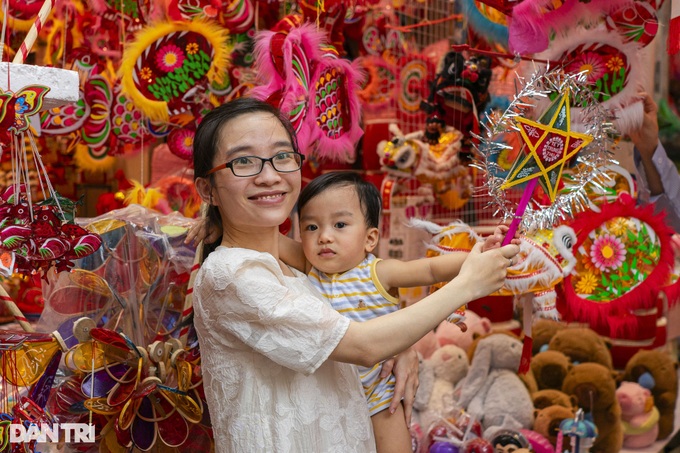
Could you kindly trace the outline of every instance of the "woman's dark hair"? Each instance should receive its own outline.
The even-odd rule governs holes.
[[[357,173],[349,171],[336,171],[323,174],[315,178],[302,189],[298,201],[298,211],[301,213],[305,205],[311,200],[326,190],[335,187],[340,187],[349,186],[354,187],[357,194],[367,227],[370,228],[378,228],[380,219],[382,205],[379,191],[374,185],[366,181]]]
[[[210,184],[214,183],[214,175],[208,176],[208,172],[214,167],[214,161],[219,145],[222,129],[228,122],[243,115],[257,113],[269,113],[278,118],[282,125],[286,129],[294,151],[298,151],[297,138],[293,127],[288,118],[272,105],[258,99],[247,97],[241,97],[223,104],[206,114],[199,124],[194,137],[193,148],[194,179],[207,177]],[[206,214],[209,228],[217,228],[222,232],[222,224],[218,206],[210,205]],[[202,253],[203,259],[221,243],[221,236],[215,243],[205,244]]]

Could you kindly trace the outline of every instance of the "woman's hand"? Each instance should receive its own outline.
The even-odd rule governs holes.
[[[649,93],[643,91],[637,94],[643,103],[643,119],[642,123],[638,129],[629,132],[629,136],[640,153],[642,159],[646,158],[651,160],[658,145],[658,137],[659,129],[657,116],[658,106]]]
[[[505,281],[507,274],[507,268],[514,264],[513,259],[519,251],[519,247],[515,244],[511,244],[483,252],[482,251],[483,244],[477,243],[473,248],[462,265],[458,278],[453,281],[461,278],[472,291],[472,300],[477,299],[488,295],[500,289]]]
[[[204,217],[196,219],[196,223],[190,227],[184,242],[186,244],[190,244],[197,246],[202,241],[205,243],[213,243],[219,239],[221,232],[215,228],[209,226],[207,218]]]
[[[411,426],[412,411],[416,393],[419,385],[419,359],[415,348],[409,348],[392,359],[384,361],[380,378],[387,377],[390,373],[394,374],[396,381],[393,399],[389,409],[390,413],[394,413],[401,402],[403,397],[404,411],[407,426]]]

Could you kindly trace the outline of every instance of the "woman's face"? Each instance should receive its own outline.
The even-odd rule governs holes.
[[[214,174],[214,185],[212,189],[213,203],[220,207],[224,227],[234,231],[248,234],[277,227],[288,217],[299,195],[301,184],[301,172],[279,173],[272,166],[270,162],[266,162],[261,172],[257,175],[246,177],[235,176],[229,168],[222,169]],[[221,129],[213,167],[243,156],[256,156],[268,159],[279,153],[293,151],[293,146],[286,130],[277,117],[265,112],[256,112],[239,116],[226,123]]]

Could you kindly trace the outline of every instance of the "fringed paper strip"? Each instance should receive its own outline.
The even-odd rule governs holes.
[[[126,47],[119,72],[122,82],[122,92],[131,98],[135,105],[151,119],[167,121],[170,116],[178,114],[188,109],[184,96],[201,85],[207,85],[213,81],[221,81],[226,73],[229,62],[229,47],[227,43],[227,30],[212,22],[195,21],[193,22],[165,22],[144,28],[135,36],[135,40]]]
[[[564,286],[567,307],[574,320],[596,324],[606,322],[609,316],[622,316],[635,309],[646,309],[656,306],[658,293],[669,277],[673,260],[673,254],[670,244],[671,230],[663,221],[664,216],[655,215],[652,204],[643,208],[635,207],[635,200],[623,194],[617,202],[601,205],[601,213],[582,213],[570,223],[578,235],[574,251],[578,263],[571,275],[565,279]],[[612,326],[614,336],[617,326]]]

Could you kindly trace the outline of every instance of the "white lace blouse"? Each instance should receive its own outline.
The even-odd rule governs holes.
[[[326,360],[346,332],[350,321],[332,309],[311,285],[304,274],[295,271],[295,277],[285,276],[272,255],[247,249],[219,247],[202,264],[194,284],[194,321],[200,345],[204,387],[215,438],[215,448],[218,453],[271,452],[324,453],[375,452],[375,444],[367,408],[356,369],[353,365]]]

